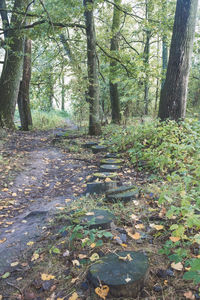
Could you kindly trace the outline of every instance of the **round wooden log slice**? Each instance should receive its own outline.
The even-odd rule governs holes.
[[[119,164],[123,163],[123,161],[119,159],[103,159],[102,161],[101,159],[101,164],[116,165],[121,165]]]
[[[93,141],[89,142],[88,142],[82,145],[84,148],[90,148],[99,144],[96,142],[91,142]]]
[[[96,229],[100,228],[102,229],[106,229],[110,228],[110,224],[114,221],[115,217],[110,211],[102,209],[94,209],[89,212],[84,216],[80,217],[80,224],[83,225],[89,226],[90,229]]]
[[[117,173],[111,172],[101,172],[97,173],[94,173],[93,175],[95,179],[99,178],[100,179],[107,179],[105,178],[115,179],[118,175]]]
[[[107,153],[105,156],[105,158],[117,158],[121,156],[117,153]]]
[[[117,188],[117,182],[115,181],[110,181],[108,182],[102,181],[98,182],[91,182],[87,183],[86,194],[100,194],[104,193],[109,190],[112,189]]]
[[[108,195],[106,196],[106,200],[110,202],[116,202],[120,201],[127,202],[133,200],[137,198],[137,192],[133,191],[126,191],[128,192],[124,192],[115,194]]]
[[[99,145],[95,146],[92,146],[92,152],[95,154],[101,152],[103,152],[107,150],[107,146]]]
[[[138,252],[121,251],[117,253],[112,253],[106,256],[102,257],[100,261],[93,264],[90,268],[88,272],[87,277],[94,287],[99,287],[99,281],[103,285],[105,285],[109,287],[108,297],[114,297],[118,298],[123,297],[127,297],[136,298],[143,287],[148,276],[148,271],[149,267],[148,258],[144,253]],[[120,257],[127,258],[126,260],[120,259]]]
[[[55,137],[60,138],[65,138],[66,136],[65,137],[65,132],[58,132],[60,131],[54,133]]]
[[[100,171],[103,172],[113,172],[120,171],[121,170],[121,166],[115,165],[109,165],[105,164],[100,166]]]
[[[135,190],[137,189],[136,186],[132,185],[130,186],[120,186],[120,187],[108,190],[106,194],[108,195],[120,193],[132,190],[134,189]]]

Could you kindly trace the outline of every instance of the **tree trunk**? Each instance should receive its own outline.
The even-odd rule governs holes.
[[[93,12],[93,4],[94,4],[93,0],[83,0],[83,4],[85,8],[85,14],[84,12],[85,18],[86,29],[87,43],[87,50],[88,82],[89,80],[88,86],[88,90],[87,97],[89,101],[89,135],[101,135],[101,130],[99,114],[99,92],[98,73],[97,68],[96,45],[96,38],[94,21]],[[88,7],[89,4],[89,9]]]
[[[62,84],[61,97],[62,95],[61,110],[64,111],[65,109],[65,86],[64,75],[64,71],[62,71]]]
[[[23,75],[21,83],[20,81],[20,86],[18,98],[18,105],[20,117],[21,122],[22,130],[28,131],[29,130],[29,126],[32,126],[32,119],[30,106],[29,89],[31,77],[31,40],[25,39],[24,52],[24,56]]]
[[[144,50],[144,55],[145,73],[144,91],[144,97],[145,111],[145,115],[148,115],[149,99],[149,63],[150,47],[150,43],[151,33],[149,29],[147,27],[146,32],[146,40]],[[145,19],[146,17],[146,22],[148,22],[149,13],[148,0],[146,0],[145,5],[146,3],[146,14]]]
[[[23,58],[22,54],[24,49],[24,37],[20,30],[20,26],[24,24],[24,16],[21,14],[17,14],[13,13],[11,19],[11,27],[18,28],[17,30],[9,30],[7,34],[9,39],[11,42],[7,51],[6,56],[4,63],[0,81],[0,122],[1,126],[9,128],[14,130],[14,114],[18,95],[20,82],[22,74]],[[15,0],[13,11],[24,10],[28,4],[28,0]]]
[[[173,32],[170,50],[170,53],[167,71],[166,78],[164,85],[161,91],[160,103],[159,108],[159,116],[161,120],[170,119],[178,121],[179,119],[183,119],[185,117],[187,94],[188,81],[190,64],[192,52],[195,29],[196,16],[198,5],[198,0],[177,0],[177,3],[175,17]]]
[[[118,83],[113,83],[114,78],[115,79],[117,68],[117,64],[116,60],[111,59],[110,64],[110,79],[109,83],[110,89],[110,97],[112,113],[112,122],[118,124],[120,124],[121,119],[120,108],[120,102],[118,88]],[[118,37],[120,26],[120,10],[115,6],[114,5],[113,11],[112,32],[111,44],[110,48],[111,52],[112,55],[116,53],[119,50]],[[115,5],[119,5],[121,4],[121,0],[114,0]]]
[[[162,76],[161,89],[164,85],[166,75],[168,60],[168,51],[167,40],[167,36],[165,32],[162,36]],[[165,11],[165,16],[166,18],[166,13],[167,13],[166,9],[167,1],[164,1],[162,5],[162,9],[164,13]],[[165,19],[163,19],[163,23],[165,24]]]

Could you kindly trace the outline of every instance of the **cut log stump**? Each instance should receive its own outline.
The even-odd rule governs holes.
[[[112,189],[117,188],[117,182],[115,181],[111,181],[107,182],[103,181],[94,181],[96,182],[91,182],[87,183],[86,194],[100,194],[104,193],[109,190]]]
[[[95,146],[92,146],[92,152],[95,154],[100,152],[104,152],[107,151],[107,146],[99,145]]]
[[[117,178],[118,174],[114,172],[97,172],[99,173],[94,173],[93,175],[95,180],[96,179],[104,179],[109,178],[113,180]]]
[[[123,251],[116,253],[112,253],[106,256],[102,257],[100,261],[93,264],[90,268],[87,277],[88,279],[95,288],[100,286],[100,283],[109,287],[108,297],[124,298],[127,297],[136,298],[143,287],[148,277],[148,271],[149,267],[148,258],[144,253],[138,252]]]
[[[110,211],[102,209],[94,209],[87,213],[83,216],[80,217],[80,224],[83,225],[88,226],[91,230],[92,228],[96,229],[100,228],[102,229],[106,229],[110,228],[110,224],[115,220],[115,217]]]
[[[111,158],[116,159],[114,158],[119,158],[120,156],[120,154],[116,153],[107,153],[105,156],[105,158],[109,158],[107,159]]]
[[[119,159],[112,159],[114,158],[111,159],[107,158],[109,159],[105,159],[101,160],[101,164],[115,165],[119,165],[123,163],[123,161]]]
[[[122,186],[112,189],[108,190],[106,194],[107,195],[116,194],[124,192],[133,190],[137,190],[137,187],[133,185],[129,186]]]
[[[128,191],[126,192],[125,192],[114,194],[107,195],[105,200],[109,202],[113,202],[113,203],[121,201],[124,202],[126,202],[136,199],[138,195],[138,192],[134,191]]]
[[[116,172],[121,170],[121,166],[119,165],[110,165],[104,164],[100,166],[100,171],[103,172]]]

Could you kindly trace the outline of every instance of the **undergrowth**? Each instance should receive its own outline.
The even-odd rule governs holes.
[[[136,169],[145,171],[151,174],[150,179],[154,178],[154,185],[159,198],[158,203],[167,209],[165,217],[171,225],[170,228],[169,237],[175,237],[175,243],[169,239],[163,247],[163,253],[168,255],[169,258],[177,263],[182,262],[188,269],[184,276],[185,279],[192,279],[196,284],[200,282],[200,235],[199,231],[200,227],[200,132],[200,122],[196,120],[186,120],[188,121],[178,123],[171,121],[164,122],[154,121],[144,123],[124,128],[110,126],[105,129],[105,135],[109,136],[109,143],[113,143],[113,151],[125,151]],[[190,247],[197,249],[195,253],[191,253],[191,251],[185,249]]]

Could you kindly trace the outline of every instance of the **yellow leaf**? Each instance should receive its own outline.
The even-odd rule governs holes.
[[[91,248],[95,248],[96,244],[97,243],[92,243],[90,246]]]
[[[8,188],[6,188],[2,189],[3,192],[7,192],[8,190]]]
[[[112,182],[112,180],[111,179],[107,177],[105,180],[105,182]]]
[[[126,248],[127,246],[127,245],[123,243],[120,245]]]
[[[41,273],[41,278],[43,281],[47,281],[50,280],[55,279],[55,276],[50,274],[47,274],[43,273],[42,275]]]
[[[121,260],[126,261],[132,261],[133,260],[131,256],[129,255],[131,254],[126,254],[128,255],[124,257],[121,256],[117,257]]]
[[[88,212],[84,215],[89,216],[93,216],[94,214],[94,212]]]
[[[171,265],[171,266],[174,270],[181,271],[183,270],[183,264],[181,262],[177,263],[174,263],[174,261]]]
[[[33,241],[29,241],[27,244],[29,246],[31,246],[35,243]]]
[[[98,260],[99,259],[99,255],[96,253],[95,253],[90,257],[90,261],[93,261],[91,262]]]
[[[176,242],[180,240],[180,237],[176,237],[172,236],[169,238],[172,242]]]
[[[101,298],[105,300],[106,300],[106,298],[109,292],[109,287],[107,285],[103,285],[105,286],[98,287],[95,289],[95,293]]]
[[[80,260],[81,259],[87,258],[87,255],[83,254],[79,254],[78,256]]]
[[[137,221],[138,220],[138,216],[137,216],[134,214],[133,213],[130,217],[131,219]]]
[[[135,227],[137,229],[144,229],[145,228],[144,224],[136,224]]]
[[[73,265],[76,266],[80,266],[80,262],[77,260],[72,260]]]
[[[150,224],[150,228],[151,227],[157,230],[158,231],[163,229],[165,227],[162,225]]]
[[[14,262],[10,264],[12,268],[13,267],[14,267],[18,265],[20,263],[18,262]]]
[[[12,193],[12,196],[15,197],[18,195],[16,193]]]
[[[75,291],[70,298],[67,300],[77,300],[78,299],[78,295]]]
[[[75,277],[77,278],[73,278],[71,281],[71,283],[75,283],[78,279],[79,281],[79,277]]]
[[[4,243],[7,239],[6,238],[2,238],[4,239],[0,240],[0,244]]]
[[[34,261],[38,259],[39,258],[39,254],[38,253],[34,253],[31,259],[31,261]]]

